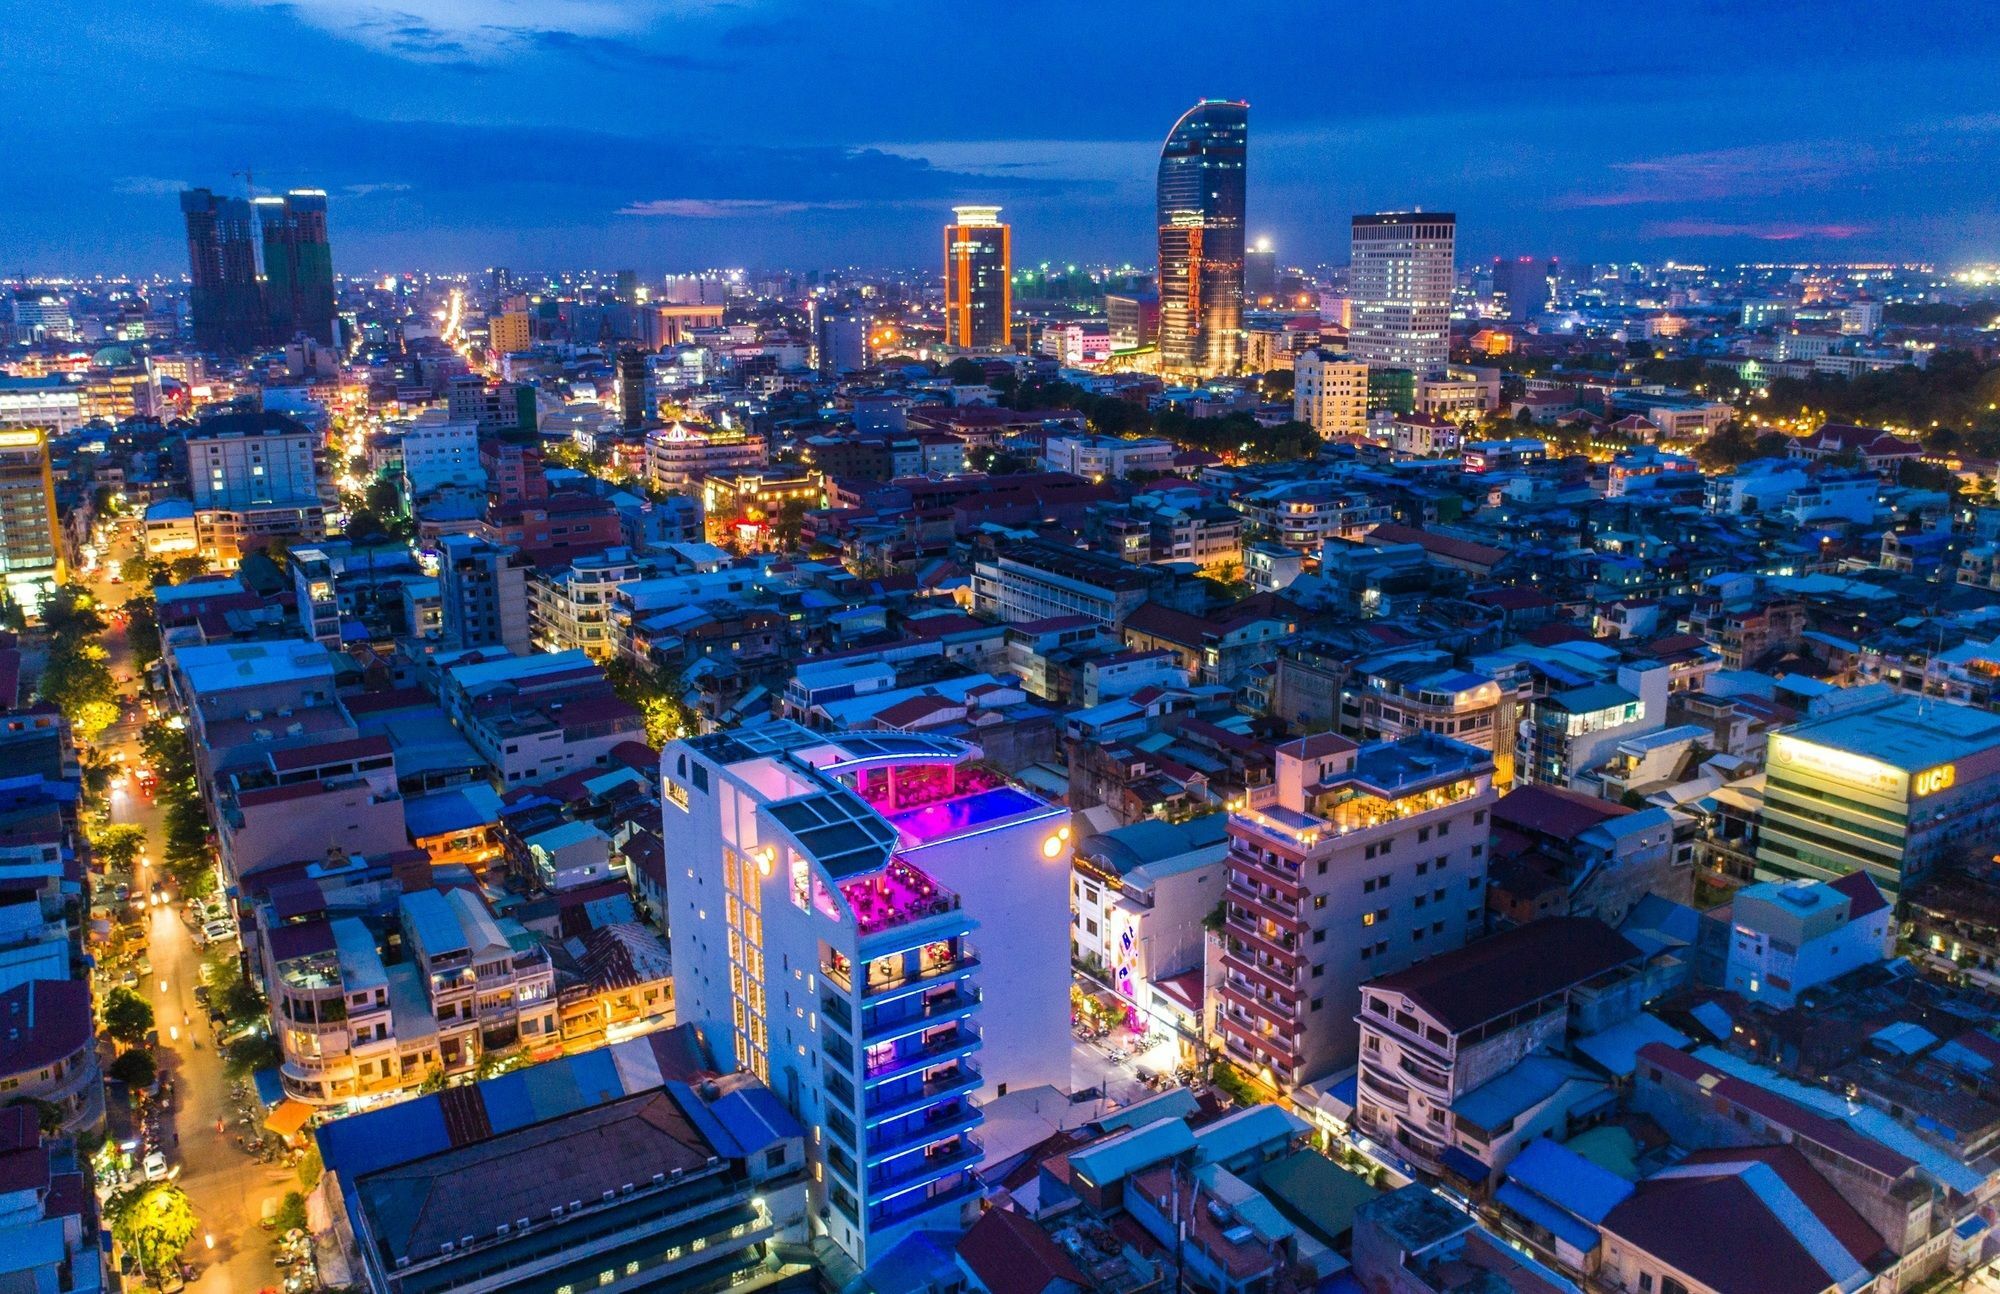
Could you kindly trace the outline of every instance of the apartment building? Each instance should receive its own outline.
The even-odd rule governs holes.
[[[565,566],[534,569],[527,583],[531,641],[535,650],[551,653],[579,648],[595,661],[606,662],[616,654],[617,645],[611,634],[610,611],[616,589],[651,575],[657,566],[653,560],[637,556],[630,548],[617,547],[577,558]]]
[[[1218,1019],[1227,1059],[1277,1090],[1286,1091],[1354,1063],[1356,1040],[1351,1022],[1365,981],[1461,946],[1484,931],[1488,811],[1495,800],[1490,753],[1432,733],[1363,746],[1337,734],[1323,733],[1278,746],[1274,782],[1249,792],[1247,805],[1230,815],[1229,875]]]
[[[977,765],[977,749],[953,740],[901,733],[827,734],[777,722],[676,741],[663,752],[664,840],[675,842],[667,887],[677,1016],[701,1025],[734,1062],[766,1080],[802,1123],[825,1130],[811,1148],[818,1229],[864,1267],[925,1224],[956,1228],[960,1213],[981,1191],[971,1174],[985,1153],[973,1134],[984,1119],[977,1101],[1043,1084],[1067,1091],[1070,1072],[1068,909],[1070,849],[1066,812]],[[974,950],[981,929],[996,937]]]
[[[392,921],[379,931],[359,917],[335,915],[324,903],[287,921],[280,917],[288,905],[281,895],[261,906],[255,951],[270,1000],[272,1031],[282,1054],[279,1075],[288,1096],[317,1107],[342,1106],[358,1099],[409,1092],[441,1076],[470,1072],[488,1055],[559,1050],[561,1043],[552,963],[546,951],[513,921],[497,919],[473,889],[408,891],[396,900]],[[402,956],[390,962],[381,951],[392,932]]]
[[[443,636],[447,645],[461,648],[499,646],[518,654],[526,653],[533,644],[527,586],[534,562],[516,547],[469,535],[447,535],[440,541],[439,590]]]
[[[1554,916],[1504,932],[1371,980],[1362,987],[1356,1127],[1427,1173],[1485,1177],[1487,1143],[1502,1131],[1473,1119],[1461,1104],[1467,1096],[1544,1050],[1561,1051],[1569,1025],[1571,998],[1581,987],[1636,970],[1644,960],[1641,951],[1604,923],[1589,918]]]
[[[1112,555],[1091,553],[1040,540],[1009,546],[977,561],[973,578],[974,611],[1011,623],[1025,623],[1079,615],[1108,626],[1115,626],[1154,592],[1173,582],[1170,575],[1123,561]]]
[[[768,448],[763,436],[743,430],[729,430],[705,425],[693,426],[678,422],[647,432],[645,439],[646,480],[654,489],[665,492],[680,492],[695,489],[706,475],[765,467],[768,462]]]
[[[1294,363],[1293,418],[1306,423],[1324,438],[1365,435],[1368,430],[1368,364],[1334,352],[1315,348],[1299,353]]]
[[[612,691],[599,666],[580,649],[501,659],[445,662],[439,698],[454,724],[486,763],[496,786],[504,789],[535,783],[587,768],[609,766],[613,749],[627,741],[644,741],[645,729],[641,715]]]

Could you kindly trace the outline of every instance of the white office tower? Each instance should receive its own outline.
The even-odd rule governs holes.
[[[1356,215],[1352,221],[1350,288],[1354,303],[1348,350],[1351,357],[1375,368],[1405,369],[1422,378],[1443,372],[1448,364],[1451,297],[1454,284],[1455,214],[1418,212]]]
[[[975,1189],[969,1171],[981,1161],[978,1101],[1044,1083],[1067,1091],[1070,1077],[1068,898],[1071,850],[1066,813],[977,763],[978,750],[951,739],[891,732],[830,735],[778,721],[674,742],[662,757],[669,924],[679,1019],[702,1024],[713,1046],[765,1080],[812,1132],[814,1210],[825,1233],[864,1268],[920,1225],[950,1228]]]

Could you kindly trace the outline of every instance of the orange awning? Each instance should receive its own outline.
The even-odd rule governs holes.
[[[314,1111],[312,1107],[302,1102],[287,1097],[275,1107],[265,1121],[264,1127],[283,1138],[289,1138],[301,1130],[312,1118]]]

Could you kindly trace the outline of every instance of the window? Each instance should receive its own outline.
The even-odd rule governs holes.
[[[1323,895],[1315,895],[1313,901],[1313,906],[1315,910],[1323,910],[1326,905],[1326,897]]]
[[[1687,1287],[1675,1278],[1668,1276],[1662,1275],[1660,1279],[1660,1294],[1688,1294]]]
[[[1312,966],[1311,977],[1316,979],[1323,977],[1325,969],[1324,963]]]
[[[1431,837],[1431,828],[1427,826],[1419,828],[1416,839],[1420,842],[1427,842]]]
[[[1486,821],[1487,813],[1485,809],[1474,811],[1473,820],[1474,825],[1481,825]]]
[[[1416,875],[1421,876],[1427,874],[1429,867],[1429,863],[1421,859],[1416,865]]]
[[[1322,1010],[1324,1003],[1322,998],[1316,998],[1311,1000],[1311,1010],[1317,1012]]]
[[[1325,939],[1326,931],[1322,929],[1313,931],[1312,942],[1316,944],[1323,943]]]

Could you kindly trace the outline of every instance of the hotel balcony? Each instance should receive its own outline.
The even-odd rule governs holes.
[[[942,1141],[969,1130],[984,1121],[982,1113],[968,1102],[957,1100],[890,1122],[871,1130],[866,1147],[865,1162],[871,1168],[930,1143]]]
[[[1225,1003],[1237,1009],[1229,1014],[1243,1022],[1260,1028],[1267,1021],[1274,1031],[1296,1042],[1304,1030],[1304,1023],[1285,1005],[1289,1001],[1297,1001],[1296,997],[1289,994],[1279,999],[1269,999],[1238,983],[1226,981],[1218,986]]]
[[[1224,1048],[1233,1060],[1254,1072],[1269,1068],[1278,1079],[1285,1080],[1299,1065],[1301,1058],[1283,1039],[1263,1035],[1245,1024],[1223,1015],[1217,1018],[1224,1037]]]
[[[1294,973],[1278,968],[1261,965],[1252,958],[1242,954],[1224,951],[1224,970],[1246,986],[1247,991],[1297,995],[1301,989],[1299,981]]]
[[[1225,915],[1225,932],[1245,945],[1245,951],[1261,965],[1293,972],[1305,964],[1305,955],[1299,950],[1297,935],[1267,932],[1259,925],[1245,918],[1233,907]]]
[[[1252,887],[1232,877],[1226,888],[1226,898],[1244,909],[1254,918],[1262,918],[1295,935],[1304,931],[1307,922],[1296,903]]]
[[[890,1192],[901,1193],[930,1183],[959,1170],[977,1167],[984,1155],[983,1145],[973,1137],[961,1135],[952,1141],[925,1149],[913,1149],[869,1169],[866,1174],[868,1194],[876,1198]]]
[[[887,1085],[870,1090],[866,1096],[863,1123],[870,1128],[953,1096],[966,1095],[978,1090],[984,1084],[984,1076],[974,1064],[963,1059],[907,1087]]]
[[[947,1059],[968,1056],[983,1045],[980,1036],[963,1022],[952,1026],[939,1037],[914,1043],[907,1039],[869,1050],[884,1052],[880,1057],[869,1055],[863,1077],[864,1086],[871,1088],[899,1077],[936,1065]]]
[[[964,1019],[977,1008],[981,1000],[979,990],[968,985],[952,985],[919,1000],[905,998],[881,1004],[872,1003],[864,1008],[861,1032],[863,1044],[872,1045],[889,1041],[952,1021]]]
[[[917,949],[906,950],[877,957],[867,963],[862,993],[864,1003],[873,1004],[925,991],[936,984],[953,979],[964,980],[977,972],[981,964],[977,955],[961,944],[955,948],[949,940],[940,940]],[[852,992],[851,966],[843,955],[835,953],[830,961],[820,966],[821,976],[846,992]]]
[[[961,1206],[984,1189],[971,1174],[965,1173],[955,1180],[928,1183],[920,1188],[905,1189],[868,1208],[867,1221],[870,1229],[877,1232],[891,1228],[916,1218],[955,1206]]]
[[[893,941],[881,937],[899,932],[905,939],[918,932],[905,929],[919,923],[957,913],[961,906],[959,897],[913,866],[899,859],[893,859],[877,874],[843,883],[839,888],[848,907],[853,913],[863,957],[868,956],[872,946],[886,945],[884,952],[895,946]],[[964,933],[963,928],[948,933]]]

